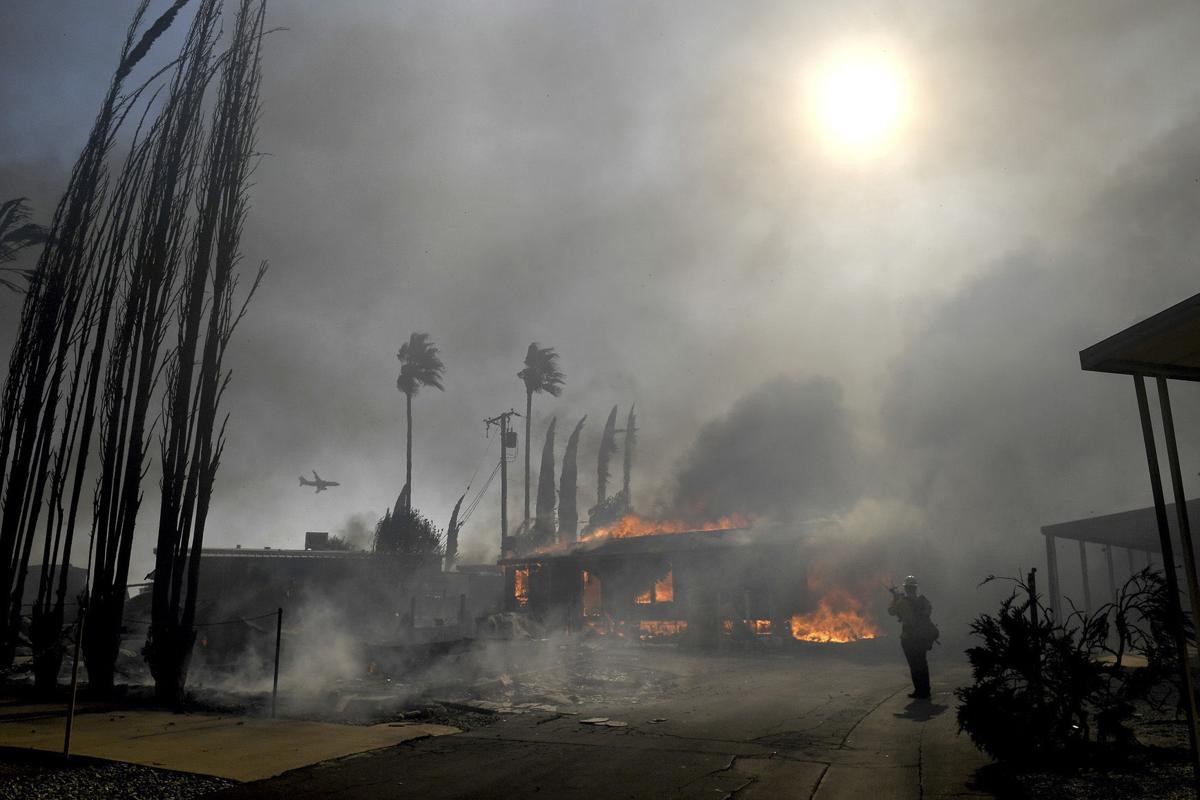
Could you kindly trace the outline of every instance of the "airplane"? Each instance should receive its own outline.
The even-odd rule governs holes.
[[[339,486],[341,483],[321,479],[314,469],[313,472],[314,480],[311,481],[302,476],[299,477],[300,486],[312,486],[316,487],[316,493],[322,492],[330,487]]]

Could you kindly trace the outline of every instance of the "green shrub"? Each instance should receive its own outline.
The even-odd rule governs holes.
[[[957,690],[959,726],[979,748],[998,760],[1018,762],[1083,758],[1111,745],[1127,745],[1134,739],[1127,724],[1138,702],[1161,703],[1178,694],[1174,681],[1178,665],[1168,623],[1171,606],[1163,576],[1147,569],[1129,578],[1116,599],[1089,615],[1074,609],[1061,622],[1033,596],[1027,583],[1014,579],[1014,593],[1002,603],[998,613],[980,615],[970,629],[982,642],[966,651],[973,671],[973,684]],[[1122,666],[1122,659],[1129,654],[1145,656],[1149,666],[1137,670]]]

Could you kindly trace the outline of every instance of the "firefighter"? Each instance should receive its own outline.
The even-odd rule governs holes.
[[[916,577],[908,576],[904,581],[902,593],[897,587],[891,587],[893,598],[888,610],[889,614],[897,617],[902,624],[901,645],[909,666],[914,689],[908,696],[912,698],[925,699],[930,697],[930,681],[927,654],[939,637],[939,631],[931,620],[931,603],[925,596],[918,594]]]

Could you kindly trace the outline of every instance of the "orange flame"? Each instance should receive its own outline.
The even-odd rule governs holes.
[[[668,570],[664,577],[656,580],[654,584],[654,599],[655,603],[662,603],[673,602],[674,598],[674,593],[673,570]]]
[[[639,626],[639,639],[644,640],[673,637],[682,633],[687,630],[687,622],[682,620],[676,621],[640,621]]]
[[[772,634],[773,630],[773,624],[771,620],[765,619],[747,619],[739,620],[727,619],[723,621],[723,631],[727,634],[733,634],[735,625],[740,625],[745,626],[745,629],[757,636],[768,636]]]
[[[519,606],[524,608],[527,604],[529,599],[529,568],[516,568],[514,575],[514,581],[515,587],[514,592],[514,596]]]
[[[596,528],[582,535],[579,541],[584,542],[606,539],[632,538],[662,534],[735,529],[749,527],[751,523],[749,519],[738,514],[722,517],[716,520],[697,524],[678,520],[651,520],[630,512],[611,526]]]
[[[876,638],[881,634],[866,614],[863,603],[844,589],[832,588],[820,601],[816,610],[807,614],[793,614],[791,621],[791,631],[794,638],[802,641],[843,643]]]

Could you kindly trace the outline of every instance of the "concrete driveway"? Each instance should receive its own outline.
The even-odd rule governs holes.
[[[422,740],[291,772],[269,780],[246,784],[214,795],[221,798],[386,798],[512,798],[535,794],[558,798],[648,798],[681,797],[794,798],[825,800],[988,796],[974,785],[974,772],[987,762],[956,729],[952,688],[967,678],[965,665],[934,659],[934,700],[916,703],[905,696],[910,689],[900,649],[879,641],[844,658],[834,650],[803,656],[761,656],[697,655],[637,648],[605,654],[607,674],[652,670],[658,677],[654,691],[633,696],[586,698],[554,712],[530,707],[501,714],[496,724],[462,734]]]

